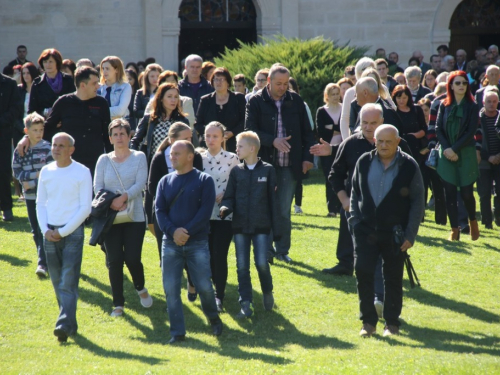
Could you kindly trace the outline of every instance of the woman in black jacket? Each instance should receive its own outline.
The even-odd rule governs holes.
[[[36,112],[47,118],[51,111],[53,104],[60,96],[74,92],[76,90],[73,78],[70,76],[61,72],[62,62],[62,57],[59,51],[55,49],[45,49],[41,54],[38,60],[38,64],[42,67],[45,73],[40,77],[36,78],[31,89],[28,113]]]
[[[162,177],[174,171],[169,157],[171,146],[175,141],[182,140],[192,141],[192,131],[189,126],[182,122],[176,122],[169,128],[168,135],[159,147],[151,162],[147,187],[147,191],[152,198],[153,206],[158,184]],[[161,256],[162,240],[163,234],[157,223],[153,207],[152,211],[153,213],[152,217],[154,228],[154,232],[157,242],[160,260],[161,262]],[[196,298],[197,294],[186,267],[185,267],[188,279],[188,299],[193,302]],[[196,151],[193,163],[193,167],[203,172],[203,163],[201,154]]]
[[[211,77],[211,85],[215,88],[215,92],[203,96],[200,101],[194,126],[199,135],[204,135],[206,125],[212,121],[216,121],[222,123],[226,129],[224,136],[226,143],[226,150],[234,153],[236,150],[236,135],[244,130],[246,101],[244,95],[239,93],[235,93],[229,90],[232,80],[229,71],[225,68],[216,68]]]
[[[135,96],[134,103],[134,115],[137,120],[142,119],[145,115],[145,110],[150,99],[153,99],[155,94],[158,87],[159,76],[163,69],[160,65],[156,64],[149,64],[144,72],[142,88],[137,91]]]

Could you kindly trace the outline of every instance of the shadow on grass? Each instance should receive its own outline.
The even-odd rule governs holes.
[[[468,243],[457,241],[451,241],[447,240],[447,234],[443,234],[443,238],[426,236],[418,233],[417,238],[417,243],[424,244],[422,245],[428,246],[437,247],[451,252],[472,255],[470,251],[466,249],[468,248]],[[461,234],[461,237],[466,235]]]
[[[6,254],[1,254],[0,252],[0,261],[2,261],[6,262],[15,267],[26,267],[32,263],[32,261],[20,258]]]
[[[313,224],[309,222],[307,223],[298,222],[292,221],[292,233],[295,229],[299,231],[312,228],[317,229],[328,231],[338,231],[338,227],[334,227],[332,221],[332,226],[328,226]]]
[[[158,364],[164,362],[168,362],[163,358],[158,358],[141,355],[134,354],[126,352],[115,350],[109,350],[101,347],[80,334],[74,335],[74,341],[81,349],[86,350],[98,356],[109,358],[122,359],[133,360],[152,365]]]
[[[478,320],[489,323],[496,323],[500,322],[500,316],[476,306],[464,302],[456,301],[421,288],[416,288],[411,290],[411,293],[404,293],[405,298],[409,298],[417,301],[420,303],[439,308],[452,311],[457,313],[461,313],[469,317],[469,318]]]
[[[432,328],[420,327],[405,323],[401,328],[401,336],[405,336],[412,340],[418,341],[422,344],[406,344],[396,339],[380,337],[381,339],[394,346],[408,346],[410,347],[432,349],[439,351],[458,353],[463,353],[484,354],[491,355],[496,357],[500,356],[500,337],[494,336],[487,336],[483,333],[473,332],[469,334],[465,334],[433,329]]]

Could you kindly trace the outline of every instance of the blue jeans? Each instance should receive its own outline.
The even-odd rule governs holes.
[[[267,260],[267,253],[269,238],[269,234],[234,234],[234,239],[236,251],[238,284],[238,289],[240,297],[239,301],[248,301],[252,302],[252,287],[250,273],[250,246],[252,241],[254,249],[254,260],[258,272],[262,293],[266,294],[272,292],[273,289],[272,278],[269,264]]]
[[[38,259],[37,266],[47,267],[46,257],[44,249],[44,241],[43,236],[40,230],[36,214],[36,200],[26,199],[25,201],[27,208],[28,217],[30,224],[33,237],[37,250]]]
[[[282,225],[282,236],[279,241],[275,241],[276,253],[279,254],[284,255],[288,254],[291,246],[291,207],[295,191],[296,183],[297,183],[293,176],[293,172],[291,167],[276,167],[277,187],[277,196],[278,202]],[[272,237],[270,235],[270,241],[272,241]]]
[[[208,246],[208,240],[194,241],[189,240],[184,246],[179,246],[169,239],[163,239],[162,244],[162,271],[163,285],[166,297],[170,326],[170,331],[172,336],[185,335],[186,331],[181,298],[181,280],[185,262],[190,270],[192,280],[197,292],[200,296],[202,308],[207,318],[212,319],[217,318],[218,314],[215,300],[215,296],[211,280],[210,257]]]
[[[56,328],[62,329],[69,335],[76,333],[78,328],[76,317],[76,312],[78,296],[78,286],[81,268],[84,236],[84,226],[80,225],[74,232],[57,242],[53,242],[47,241],[44,237],[44,243],[48,268],[59,306],[60,312],[56,324]]]

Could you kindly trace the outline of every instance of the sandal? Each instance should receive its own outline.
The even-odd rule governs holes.
[[[146,308],[148,308],[152,306],[153,302],[153,300],[151,296],[146,288],[145,288],[142,290],[137,292],[140,298],[141,305]],[[147,294],[146,297],[142,297],[141,294],[143,294],[145,293]]]
[[[123,306],[115,306],[111,314],[109,315],[112,317],[118,317],[123,315],[124,311],[124,310]]]

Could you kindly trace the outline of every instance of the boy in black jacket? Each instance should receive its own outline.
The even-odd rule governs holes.
[[[260,281],[263,297],[264,308],[268,311],[272,310],[274,303],[272,278],[267,258],[267,252],[270,242],[271,229],[275,240],[281,236],[279,213],[276,195],[276,175],[273,165],[264,162],[257,157],[260,147],[260,141],[258,136],[254,131],[241,132],[237,137],[237,155],[243,162],[231,170],[227,187],[221,204],[220,217],[224,218],[232,212],[233,214],[232,225],[236,250],[238,283],[241,309],[239,317],[249,317],[253,314],[252,303],[252,288],[250,274],[250,246],[252,241],[254,248],[254,257]]]

